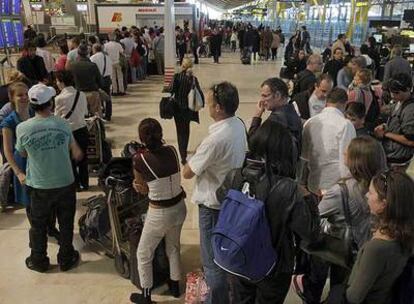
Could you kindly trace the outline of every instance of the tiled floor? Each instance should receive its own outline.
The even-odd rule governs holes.
[[[84,244],[78,234],[78,228],[76,223],[75,240],[76,248],[81,251],[82,261],[78,268],[66,273],[60,273],[56,268],[45,274],[40,274],[27,270],[24,264],[25,257],[29,254],[28,239],[28,223],[23,209],[12,212],[0,214],[0,304],[35,303],[49,304],[60,303],[105,304],[128,303],[129,294],[135,290],[130,282],[120,277],[114,270],[113,261],[100,252],[98,248]],[[232,82],[238,87],[241,102],[238,114],[248,125],[258,99],[260,85],[266,78],[277,75],[280,67],[280,62],[258,62],[251,65],[241,65],[237,54],[224,53],[220,64],[213,64],[210,59],[201,59],[201,64],[193,68],[204,90],[214,83],[225,80]],[[125,143],[137,138],[137,126],[139,121],[147,117],[158,117],[158,104],[161,96],[162,78],[158,76],[153,76],[148,79],[135,85],[130,85],[127,96],[114,98],[113,102],[114,112],[113,121],[107,125],[107,136],[112,141],[115,155],[119,154]],[[182,234],[182,256],[184,272],[188,272],[200,266],[197,210],[187,198],[188,214]],[[205,110],[200,113],[201,124],[192,124],[189,150],[193,151],[205,136],[212,121]],[[166,143],[176,145],[175,127],[173,121],[162,120]],[[179,302],[164,294],[167,288],[160,288],[155,291],[154,300],[164,303],[183,303],[183,297]],[[95,194],[92,191],[78,195],[78,209],[75,222],[84,213],[81,204],[84,199]],[[49,252],[52,264],[56,264],[57,243],[50,241]],[[301,303],[295,295],[289,295],[286,303],[292,304]],[[193,181],[185,181],[184,186],[190,198]]]

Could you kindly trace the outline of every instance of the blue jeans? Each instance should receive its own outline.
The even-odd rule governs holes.
[[[229,304],[229,290],[226,271],[225,272],[214,263],[213,258],[213,252],[211,242],[212,232],[218,220],[219,210],[208,208],[200,204],[199,209],[199,218],[200,242],[202,262],[207,283],[210,289],[206,304]]]

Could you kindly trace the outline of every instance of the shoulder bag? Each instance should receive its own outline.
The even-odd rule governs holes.
[[[78,102],[80,94],[80,92],[78,89],[75,96],[75,99],[71,109],[65,116],[64,119],[68,120],[70,118],[74,111]]]
[[[330,224],[329,222],[325,221],[321,224],[321,232],[319,241],[302,249],[309,254],[319,257],[329,263],[337,265],[347,269],[351,269],[353,265],[358,249],[353,237],[350,211],[349,206],[349,194],[348,189],[345,183],[341,182],[339,184],[341,191],[341,197],[345,220],[344,224],[339,226]]]
[[[188,95],[188,108],[191,110],[196,112],[200,110],[204,107],[204,101],[200,92],[196,85],[196,80],[194,76],[192,78],[192,87]]]

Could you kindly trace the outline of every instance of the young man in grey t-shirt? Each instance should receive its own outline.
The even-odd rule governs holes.
[[[71,161],[71,154],[75,161],[81,160],[82,153],[73,137],[69,124],[61,118],[54,116],[51,112],[53,98],[56,94],[54,89],[43,84],[37,84],[30,89],[28,93],[31,108],[35,111],[35,117],[23,122],[17,126],[16,133],[17,140],[15,149],[28,158],[26,174],[19,174],[17,179],[28,187],[31,201],[30,208],[31,227],[29,231],[31,254],[26,260],[26,265],[29,269],[43,273],[49,269],[49,259],[47,255],[47,226],[52,210],[56,210],[60,231],[60,247],[57,258],[61,271],[67,271],[76,265],[79,260],[79,254],[72,245],[73,240],[74,218],[76,207],[76,192]]]

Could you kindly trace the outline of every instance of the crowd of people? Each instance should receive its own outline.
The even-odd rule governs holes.
[[[358,57],[349,47],[345,36],[340,35],[325,63],[322,56],[311,51],[309,34],[304,26],[290,39],[285,51],[295,55],[294,85],[290,91],[286,80],[275,77],[264,80],[260,87],[260,96],[249,127],[238,117],[239,95],[237,87],[228,81],[213,84],[204,93],[192,69],[193,61],[184,55],[191,52],[197,65],[200,44],[195,32],[176,27],[177,55],[182,70],[175,75],[170,87],[179,149],[165,143],[161,125],[156,119],[146,118],[138,125],[138,137],[145,147],[133,156],[134,190],[149,197],[150,202],[137,252],[138,268],[142,292],[130,294],[133,303],[152,303],[154,251],[163,238],[170,267],[169,290],[174,297],[181,297],[180,235],[186,215],[185,196],[180,178],[196,180],[190,201],[198,205],[201,257],[206,282],[209,288],[206,303],[283,303],[291,285],[305,303],[320,303],[326,280],[330,278],[328,303],[345,303],[388,304],[393,302],[395,285],[414,251],[414,181],[405,173],[414,154],[414,103],[412,75],[398,45],[393,46],[390,60],[386,63],[382,85],[373,82],[379,74],[375,45],[371,38]],[[73,246],[73,224],[76,207],[76,192],[90,187],[86,154],[88,132],[84,117],[95,115],[110,120],[112,115],[111,96],[124,95],[128,84],[143,78],[149,73],[163,73],[164,36],[162,28],[150,29],[132,27],[114,31],[106,43],[100,43],[95,36],[85,41],[77,37],[59,43],[60,57],[54,63],[42,35],[31,36],[26,42],[15,72],[11,74],[9,84],[0,89],[4,105],[0,111],[3,154],[14,174],[14,201],[25,205],[31,227],[29,232],[31,253],[25,263],[29,269],[41,272],[48,271],[47,234],[59,240],[58,263],[62,271],[70,270],[78,263],[80,256]],[[272,246],[277,253],[277,263],[262,281],[255,282],[219,267],[215,261],[213,236],[223,203],[231,189],[240,190],[247,180],[254,186],[256,197],[264,201]],[[277,56],[277,50],[283,43],[281,31],[241,25],[225,34],[215,27],[208,36],[213,59],[218,64],[222,43],[258,54],[266,60]],[[198,111],[190,110],[188,96],[193,89],[199,91],[209,115],[214,121],[192,157],[187,155],[191,121],[199,121]],[[334,227],[349,227],[350,231],[342,241],[349,245],[336,261],[326,258],[327,249],[322,239]],[[264,112],[271,112],[264,122]],[[55,228],[57,218],[59,230]]]

